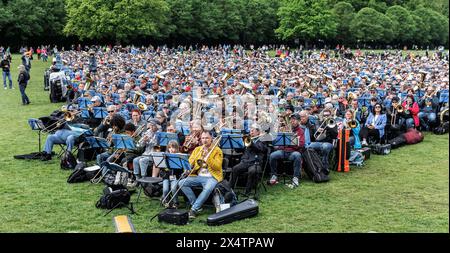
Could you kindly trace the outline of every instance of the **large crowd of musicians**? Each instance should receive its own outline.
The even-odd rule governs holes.
[[[411,128],[430,131],[448,118],[448,54],[441,52],[424,56],[405,55],[386,52],[378,54],[339,54],[333,51],[309,52],[282,52],[271,58],[265,47],[247,51],[240,47],[221,46],[217,47],[179,48],[157,47],[140,48],[130,47],[93,47],[85,51],[61,51],[51,67],[53,72],[64,73],[63,85],[67,103],[58,115],[61,119],[48,124],[51,133],[46,140],[42,160],[50,160],[54,144],[65,144],[70,152],[78,145],[77,160],[82,161],[94,160],[99,166],[105,162],[114,163],[130,170],[133,175],[130,185],[142,177],[164,177],[164,196],[180,187],[189,200],[192,218],[198,213],[218,182],[228,178],[233,188],[240,176],[246,173],[245,195],[251,193],[265,164],[270,175],[269,184],[278,184],[278,172],[281,161],[292,161],[293,171],[292,187],[299,186],[302,175],[302,154],[306,148],[313,148],[320,154],[325,168],[329,168],[339,129],[350,129],[351,148],[357,149],[394,138]],[[157,169],[151,158],[151,152],[187,153],[193,169],[182,173]],[[96,148],[93,157],[91,148],[79,138],[84,133],[75,127],[79,123],[87,125],[94,135],[106,139],[112,147],[103,149]],[[220,149],[220,138],[225,132],[241,134],[246,145],[235,150]],[[294,146],[273,146],[265,137],[277,132],[291,133],[297,140]],[[134,149],[115,149],[111,140],[114,134],[129,135],[136,144]],[[177,138],[165,146],[159,145],[157,135],[162,132],[176,134]],[[95,108],[104,108],[105,116],[95,117]],[[191,189],[200,185],[204,190],[197,197]],[[177,197],[165,206],[178,206]]]

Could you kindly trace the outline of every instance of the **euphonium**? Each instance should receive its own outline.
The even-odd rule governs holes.
[[[137,105],[138,109],[142,111],[146,111],[148,108],[146,104],[142,102],[139,102],[135,105]]]

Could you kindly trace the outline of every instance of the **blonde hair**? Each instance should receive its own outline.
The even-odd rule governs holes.
[[[22,63],[20,66],[19,64],[18,70],[19,68],[19,73],[27,72],[26,71],[25,67]]]
[[[175,149],[175,153],[178,153],[179,151],[179,145],[177,141],[176,140],[173,140],[169,141],[169,142],[167,146],[167,150],[172,147],[173,148]]]

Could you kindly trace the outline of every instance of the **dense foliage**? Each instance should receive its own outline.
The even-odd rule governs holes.
[[[362,44],[391,45],[399,47],[415,45],[422,46],[448,45],[449,27],[449,4],[447,0],[424,1],[420,0],[287,0],[280,1],[275,0],[0,0],[0,44],[34,44],[69,41],[121,43],[147,42],[192,43],[234,43],[253,44],[271,43],[306,44],[321,41],[329,45],[338,44],[353,45]]]

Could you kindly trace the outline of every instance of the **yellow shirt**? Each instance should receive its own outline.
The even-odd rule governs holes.
[[[223,179],[222,163],[223,161],[223,154],[220,148],[219,147],[215,147],[211,153],[211,154],[206,162],[208,166],[208,170],[213,177],[220,183]],[[191,176],[198,176],[199,171],[200,168],[197,162],[198,159],[202,159],[202,155],[203,145],[202,146],[196,147],[192,153],[189,158],[189,163],[194,166]]]

